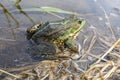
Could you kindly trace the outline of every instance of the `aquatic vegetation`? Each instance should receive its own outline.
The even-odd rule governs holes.
[[[36,8],[24,8],[23,11],[29,11],[34,12],[35,11],[48,12],[61,13],[65,14],[69,14],[76,15],[78,13],[74,12],[68,11],[61,9],[53,7],[49,7],[45,6],[44,7]],[[12,12],[16,11],[18,10],[14,10]]]
[[[16,27],[17,29],[19,27],[19,23],[15,17],[10,13],[12,12],[8,12],[10,11],[6,8],[5,7],[1,2],[0,4],[0,8],[1,6],[2,10],[4,13],[8,23],[8,28],[9,26],[13,35],[14,39],[16,39],[15,33],[13,29],[12,27],[11,29],[11,23],[9,17],[13,19],[15,21]]]
[[[17,9],[18,11],[19,9],[19,12],[26,16],[33,24],[35,23],[33,19],[24,11],[23,10],[19,3],[22,1],[20,0],[11,0],[14,2],[15,6]]]
[[[8,21],[8,22],[10,26],[10,21],[8,17],[10,16],[15,22],[17,27],[19,26],[19,22],[17,20],[11,13],[8,9],[4,7],[4,5],[0,3],[0,7],[1,7]]]
[[[11,0],[13,3],[18,4],[23,0]]]

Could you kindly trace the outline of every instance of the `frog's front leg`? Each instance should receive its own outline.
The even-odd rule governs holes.
[[[78,50],[77,46],[74,42],[74,40],[70,39],[69,39],[65,41],[65,47],[68,47],[71,51],[78,52]]]

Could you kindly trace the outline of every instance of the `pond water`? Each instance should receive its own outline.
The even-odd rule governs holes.
[[[89,28],[90,29],[84,28],[88,30],[94,28],[98,30],[101,35],[107,35],[109,40],[110,39],[114,41],[117,40],[120,36],[120,12],[120,0],[74,0],[60,0],[62,1],[56,0],[33,0],[35,1],[29,0],[21,0],[21,1],[18,6],[15,5],[13,1],[14,0],[1,0],[0,3],[0,67],[6,68],[11,67],[18,67],[27,65],[32,64],[35,62],[28,53],[27,50],[29,46],[30,48],[30,43],[26,38],[26,29],[29,27],[35,25],[33,24],[38,24],[42,22],[57,20],[60,18],[45,12],[32,11],[26,12],[21,12],[21,13],[18,11],[21,6],[22,9],[27,8],[31,8],[46,7],[44,6],[59,8],[65,10],[79,13],[79,16],[86,19],[87,21],[87,25]],[[71,15],[65,14],[56,14],[62,17],[66,17]],[[7,12],[11,12],[11,14],[10,14]],[[7,9],[7,11],[4,10]]]

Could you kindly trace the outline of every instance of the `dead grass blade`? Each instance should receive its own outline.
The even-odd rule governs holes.
[[[109,49],[102,57],[100,57],[98,61],[95,62],[98,63],[108,54],[117,46],[120,41],[120,39],[118,39]]]
[[[0,68],[0,72],[4,73],[8,75],[18,79],[19,78],[21,78],[19,76],[12,74],[8,72],[1,69]]]

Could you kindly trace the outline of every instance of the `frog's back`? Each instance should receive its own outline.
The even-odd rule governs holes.
[[[38,31],[35,35],[40,35],[41,37],[41,35],[45,36],[49,36],[53,34],[58,33],[58,32],[61,33],[66,32],[64,31],[68,29],[75,24],[75,21],[79,20],[75,17],[69,17],[69,18],[57,21],[47,22],[40,27]]]
[[[45,37],[52,36],[54,33],[54,37],[58,37],[63,34],[64,34],[64,32],[68,29],[73,25],[74,25],[74,21],[79,19],[75,18],[67,18],[69,19],[64,19],[59,21],[47,22],[41,26],[37,32],[32,36],[34,37],[38,37],[36,38],[41,37]],[[56,35],[55,36],[55,34],[56,34]]]

